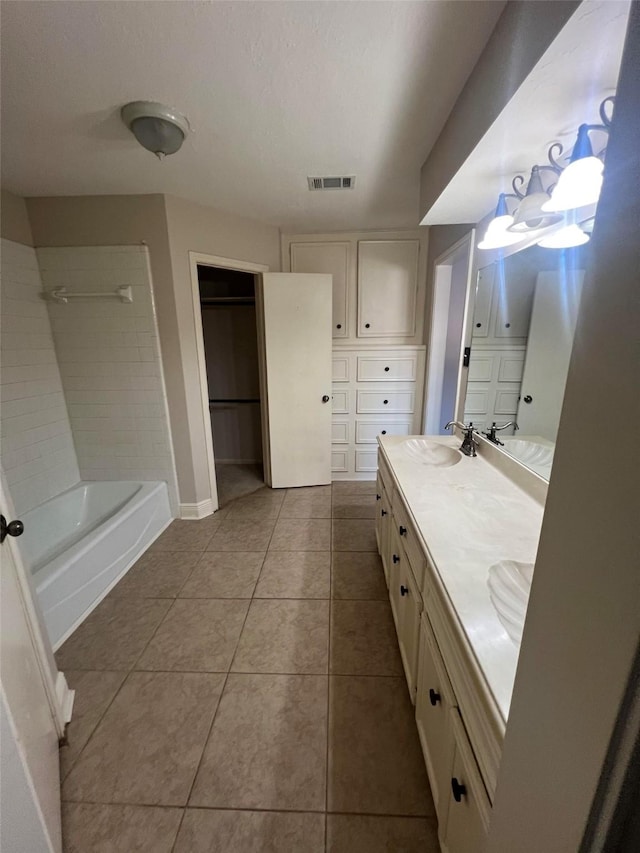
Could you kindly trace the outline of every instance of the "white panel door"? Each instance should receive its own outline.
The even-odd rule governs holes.
[[[584,276],[583,269],[560,275],[556,272],[540,272],[537,279],[526,354],[517,419],[521,435],[537,435],[552,441],[556,440],[570,359]]]
[[[270,456],[270,485],[275,488],[329,484],[331,480],[332,278],[326,274],[265,273],[262,277],[262,294],[267,416]]]
[[[34,645],[33,627],[27,614],[26,593],[20,581],[17,564],[21,560],[12,538],[8,536],[1,545],[0,609],[0,719],[2,743],[2,769],[0,773],[0,849],[6,852],[23,850],[32,853],[49,853],[62,850],[61,833],[58,734],[40,666],[40,660]],[[7,521],[14,520],[11,503],[0,482],[0,504]]]

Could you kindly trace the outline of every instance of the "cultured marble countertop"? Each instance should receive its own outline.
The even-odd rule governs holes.
[[[473,458],[462,455],[459,463],[445,468],[424,465],[411,458],[402,447],[407,437],[382,436],[379,442],[410,510],[428,555],[444,586],[463,632],[491,691],[502,719],[507,722],[519,650],[504,629],[491,601],[487,581],[490,566],[504,559],[535,563],[544,507],[481,455]],[[460,446],[460,438],[444,436],[415,436],[456,448]]]

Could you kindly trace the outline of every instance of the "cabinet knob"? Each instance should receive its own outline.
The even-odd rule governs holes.
[[[385,366],[384,370],[385,372],[389,372],[390,368],[387,366]]]
[[[453,777],[451,781],[452,792],[454,799],[457,803],[460,803],[463,797],[466,796],[467,791],[465,785],[459,782],[457,778]]]
[[[386,430],[382,430],[381,433],[382,435],[386,435],[387,433],[387,431]]]
[[[7,535],[14,537],[20,536],[24,531],[24,525],[22,521],[16,520],[7,523],[6,518],[2,515],[0,515],[0,542],[3,542]]]
[[[385,399],[383,402],[383,404],[387,405],[388,404],[388,400]]]
[[[528,404],[532,403],[533,399],[531,395],[526,395],[525,397],[524,395],[523,401],[527,404]]]
[[[399,532],[401,536],[402,536],[406,535],[407,531],[406,527],[405,527],[401,525],[399,527]]]
[[[404,596],[409,594],[409,589],[403,585],[402,586],[401,584],[400,589],[401,596]]]
[[[339,329],[341,329],[342,328],[342,324],[336,324],[336,328]]]
[[[381,511],[381,516],[383,517],[387,515],[387,511],[383,509]]]
[[[330,398],[329,395],[324,394],[322,398],[322,402],[325,403],[329,402]]]
[[[399,562],[400,562],[400,558],[398,555],[394,554],[393,555],[392,560],[393,558],[393,563],[396,564]]]
[[[441,700],[441,694],[435,691],[432,687],[429,690],[429,700],[431,705],[435,707]]]
[[[366,323],[365,326],[365,328],[368,328],[366,329],[370,328],[370,323]]]

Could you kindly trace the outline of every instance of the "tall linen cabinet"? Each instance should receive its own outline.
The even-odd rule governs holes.
[[[408,231],[355,232],[332,234],[285,234],[282,238],[283,271],[306,273],[330,273],[333,278],[332,320],[333,336],[332,413],[332,476],[334,480],[375,479],[377,467],[377,434],[408,435],[420,433],[422,423],[425,356],[423,340],[427,246],[426,229]]]

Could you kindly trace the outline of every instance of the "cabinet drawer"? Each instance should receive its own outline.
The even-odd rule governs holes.
[[[332,442],[334,444],[349,444],[349,423],[346,421],[334,421],[331,426]]]
[[[356,443],[363,444],[376,443],[378,435],[410,435],[412,431],[412,424],[410,420],[400,421],[390,421],[384,420],[368,421],[356,420],[355,437]]]
[[[332,448],[331,457],[331,468],[332,472],[348,472],[348,450],[339,448]]]
[[[426,566],[426,558],[415,533],[413,524],[404,506],[398,498],[394,504],[394,516],[400,539],[405,551],[415,578],[418,588],[422,591],[424,584],[424,578]]]
[[[386,412],[405,413],[413,413],[415,405],[415,391],[397,391],[399,390],[381,391],[373,390],[369,391],[357,390],[357,407],[356,411],[359,413],[382,413]]]
[[[334,356],[332,359],[332,382],[348,382],[350,378],[350,361],[348,356]]]
[[[358,472],[375,472],[377,469],[377,452],[374,450],[362,450],[356,449],[355,454],[355,470]]]
[[[332,394],[332,414],[349,414],[349,391],[345,390],[333,389]]]
[[[417,373],[417,355],[412,356],[374,357],[357,357],[357,381],[415,381]]]

